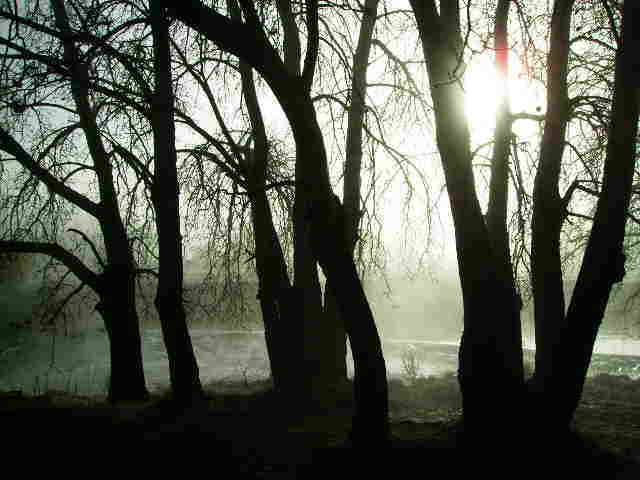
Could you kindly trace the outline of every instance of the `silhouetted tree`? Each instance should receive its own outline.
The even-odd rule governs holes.
[[[135,267],[126,229],[122,221],[110,161],[111,153],[107,151],[98,119],[99,100],[92,101],[88,84],[93,52],[82,53],[72,35],[66,10],[62,1],[51,1],[54,24],[53,28],[31,19],[22,12],[2,10],[1,16],[13,22],[13,27],[6,30],[8,35],[0,40],[7,49],[7,55],[25,65],[37,65],[36,70],[47,69],[47,74],[20,80],[25,73],[11,69],[3,72],[5,82],[13,75],[16,99],[21,90],[25,97],[32,95],[32,104],[23,103],[18,113],[50,107],[63,109],[75,116],[74,121],[52,132],[52,140],[42,148],[35,159],[3,125],[0,129],[0,149],[12,156],[31,177],[14,200],[19,203],[25,200],[22,196],[34,191],[28,186],[28,182],[46,186],[51,197],[58,197],[93,217],[98,223],[105,247],[106,259],[102,259],[85,233],[76,231],[91,247],[103,270],[98,274],[86,266],[85,262],[56,242],[56,237],[38,239],[38,222],[50,223],[46,218],[36,218],[25,233],[15,228],[7,240],[0,242],[3,251],[44,254],[56,259],[74,273],[82,284],[71,293],[78,293],[86,284],[97,294],[99,301],[96,307],[103,319],[109,339],[111,366],[108,395],[110,401],[138,400],[147,398],[142,361],[141,344],[135,300]],[[70,179],[77,171],[93,170],[98,186],[98,203],[71,186]],[[75,162],[58,152],[73,145],[73,136],[77,129],[81,131],[93,165]],[[46,100],[47,91],[39,98],[38,89],[49,90],[48,82],[70,91],[73,102],[73,107]],[[20,28],[21,23],[39,34],[46,34],[48,38],[39,37],[44,44],[32,46],[23,44],[19,35],[11,35]],[[46,51],[49,42],[53,53],[56,43],[62,47],[58,55]]]
[[[302,72],[293,71],[286,58],[284,63],[267,39],[251,2],[240,1],[245,22],[237,22],[196,1],[178,5],[165,4],[172,15],[204,35],[220,47],[244,60],[260,73],[274,92],[290,122],[296,145],[297,164],[296,181],[297,191],[304,192],[305,200],[302,216],[305,220],[302,226],[310,235],[313,262],[317,259],[334,290],[339,308],[349,337],[355,364],[354,384],[356,407],[352,432],[354,441],[363,444],[379,444],[386,441],[388,434],[388,415],[386,370],[380,342],[374,320],[359,279],[351,253],[345,241],[343,206],[331,191],[324,143],[310,95],[310,90],[316,65],[318,50],[318,21],[317,2],[307,2],[306,21],[308,32],[307,51]],[[235,42],[239,33],[247,41]]]
[[[548,59],[547,109],[535,184],[532,250],[533,290],[536,306],[536,334],[539,349],[529,405],[535,413],[534,428],[547,434],[550,428],[561,430],[566,429],[578,404],[596,336],[612,286],[624,276],[623,236],[635,161],[638,117],[638,62],[633,53],[638,43],[631,35],[639,10],[633,2],[624,2],[622,35],[617,47],[615,85],[601,193],[580,273],[568,310],[565,315],[560,252],[560,234],[573,188],[562,197],[557,193],[566,126],[570,112],[566,85],[572,0],[557,0],[551,20],[551,40]],[[464,301],[464,330],[460,352],[459,378],[462,392],[465,427],[478,442],[490,431],[502,435],[522,429],[523,381],[516,337],[518,317],[504,244],[504,199],[504,159],[505,123],[504,101],[499,113],[493,164],[490,209],[486,225],[475,190],[464,105],[461,22],[459,2],[442,2],[438,11],[434,2],[412,2],[429,74],[436,121],[436,133],[455,225],[458,260]],[[502,40],[507,5],[499,1],[496,19],[496,43]]]
[[[159,265],[158,286],[155,302],[160,318],[164,341],[168,352],[170,373],[173,395],[180,401],[189,401],[202,396],[202,388],[199,377],[199,371],[187,327],[184,307],[182,299],[183,287],[182,237],[180,227],[179,197],[177,171],[177,155],[175,142],[174,99],[172,84],[172,68],[170,58],[169,20],[163,7],[157,3],[153,3],[149,6],[153,40],[153,57],[154,89],[151,108],[151,124],[153,131],[154,163],[154,180],[152,192],[152,198],[155,210],[159,249]]]

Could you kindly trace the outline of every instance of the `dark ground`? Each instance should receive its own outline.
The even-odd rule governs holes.
[[[516,465],[498,449],[494,457],[471,461],[461,445],[458,423],[460,401],[454,374],[438,378],[417,378],[410,387],[397,380],[390,383],[390,401],[393,439],[390,448],[383,452],[352,452],[347,439],[351,410],[350,400],[346,399],[330,410],[319,408],[303,415],[280,405],[269,392],[232,393],[222,388],[211,390],[204,404],[185,410],[176,408],[164,397],[155,396],[146,404],[111,407],[100,401],[52,392],[40,397],[28,397],[14,391],[0,394],[0,457],[5,471],[13,466],[21,473],[43,472],[49,475],[88,476],[115,472],[120,475],[141,471],[151,475],[187,477],[294,479],[299,478],[463,478],[534,478],[541,473],[548,479],[559,478],[640,479],[640,380],[602,375],[590,380],[575,420],[575,434],[555,444],[555,464],[545,466],[536,446],[522,447]]]

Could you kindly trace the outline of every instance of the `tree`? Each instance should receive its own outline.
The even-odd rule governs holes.
[[[272,377],[276,391],[298,398],[301,394],[304,369],[301,322],[291,305],[293,301],[292,289],[284,252],[275,225],[268,197],[269,188],[288,188],[294,182],[283,180],[267,186],[269,179],[277,168],[275,158],[278,152],[273,151],[268,138],[251,68],[243,60],[236,65],[233,59],[226,58],[217,64],[198,57],[210,49],[205,39],[199,42],[199,50],[193,59],[189,60],[190,46],[177,47],[179,62],[177,68],[179,72],[184,69],[204,94],[221,132],[220,138],[208,130],[184,110],[178,111],[178,122],[188,127],[206,143],[180,149],[187,154],[183,166],[191,187],[191,194],[200,207],[187,213],[194,221],[204,213],[209,227],[210,242],[215,239],[217,228],[225,228],[222,267],[225,276],[231,276],[223,266],[232,263],[232,248],[243,250],[246,246],[240,242],[235,248],[230,233],[236,228],[243,237],[242,227],[244,220],[236,209],[245,210],[243,198],[248,198],[258,280],[258,296],[262,312],[267,350],[270,360]],[[231,84],[231,78],[239,73],[249,126],[246,130],[228,125],[224,118],[222,109],[210,84],[214,77]],[[228,9],[234,18],[240,17],[240,10],[235,2],[228,2]],[[220,208],[221,196],[229,198],[226,212]],[[225,191],[221,185],[222,182],[229,185]],[[220,225],[223,218],[227,220],[225,226]],[[209,205],[209,210],[203,209],[201,205]],[[224,69],[224,73],[215,72]]]
[[[160,316],[164,340],[169,356],[169,365],[173,393],[178,401],[188,402],[203,395],[197,363],[186,324],[186,317],[182,300],[183,284],[182,244],[181,240],[177,169],[177,155],[175,142],[174,97],[172,86],[170,51],[169,20],[163,7],[153,2],[150,6],[150,19],[152,28],[154,60],[154,88],[151,115],[151,125],[153,130],[154,160],[154,181],[152,196],[155,209],[159,248],[159,278],[155,304]]]
[[[513,302],[506,302],[501,299],[511,298],[507,289],[508,282],[500,280],[499,264],[496,260],[477,196],[472,168],[468,126],[464,111],[464,91],[460,79],[464,70],[462,63],[462,43],[459,6],[457,2],[442,3],[439,13],[434,2],[421,2],[411,1],[421,39],[429,76],[435,116],[437,142],[444,171],[456,235],[456,246],[460,278],[463,295],[464,326],[459,355],[459,378],[463,401],[463,413],[466,431],[478,434],[489,426],[487,422],[498,422],[502,430],[516,428],[514,411],[520,403],[522,377],[518,377],[517,364],[511,356],[513,352],[507,334],[513,321]]]
[[[149,245],[136,234],[141,225],[131,225],[140,210],[144,211],[142,230],[149,224],[149,202],[153,208],[158,236],[159,285],[156,301],[169,358],[170,375],[175,398],[188,402],[202,393],[197,366],[186,325],[182,300],[182,258],[179,220],[173,112],[173,97],[169,65],[168,35],[162,15],[151,18],[149,11],[130,5],[123,7],[119,2],[74,4],[73,9],[80,17],[71,22],[63,18],[66,14],[62,2],[53,2],[52,6],[59,31],[3,10],[3,16],[19,24],[21,28],[28,28],[60,40],[64,46],[63,58],[29,51],[16,42],[2,42],[29,60],[40,62],[49,69],[48,74],[71,79],[71,92],[76,102],[85,101],[78,108],[100,190],[100,204],[92,202],[65,185],[59,186],[45,176],[37,161],[27,167],[51,189],[98,219],[104,235],[108,261],[113,256],[121,259],[119,264],[107,264],[99,283],[100,295],[107,301],[98,303],[99,310],[110,304],[119,309],[127,305],[135,309],[135,290],[129,290],[126,297],[119,289],[127,285],[134,289],[135,273],[156,273],[151,269],[134,268],[132,245],[148,250]],[[155,28],[155,44],[150,44],[145,35],[132,41],[137,29],[145,30],[150,24]],[[136,316],[135,330],[129,325],[129,331],[122,334],[126,342],[140,343]],[[147,152],[145,143],[152,133],[155,153],[142,160],[135,149]],[[23,164],[27,165],[26,157],[6,138],[5,147],[14,155],[21,155]],[[106,325],[109,332],[123,325],[124,311],[117,310],[113,318],[118,320],[117,326]],[[78,126],[61,130],[55,142],[65,140]],[[127,223],[122,225],[119,201],[124,201]],[[131,361],[121,366],[132,368],[136,363]],[[82,165],[70,174],[86,170]],[[154,60],[154,68],[149,68],[148,59]],[[131,240],[127,236],[127,227],[131,228]],[[113,172],[117,172],[117,181],[114,185]],[[126,128],[131,135],[123,139]],[[91,105],[91,98],[101,99]],[[124,191],[124,200],[118,196]]]
[[[135,303],[135,266],[127,234],[121,218],[109,157],[98,122],[99,101],[92,102],[87,83],[92,56],[81,53],[70,31],[69,21],[63,2],[51,1],[56,30],[35,22],[17,12],[3,10],[1,16],[18,24],[25,24],[36,32],[49,35],[48,42],[61,44],[62,52],[60,56],[39,52],[21,43],[19,35],[4,37],[0,41],[8,50],[7,56],[24,65],[30,65],[39,70],[45,67],[50,72],[30,79],[23,77],[24,72],[10,68],[4,72],[4,80],[8,80],[14,75],[14,95],[33,95],[32,103],[19,103],[20,108],[13,106],[14,113],[21,114],[27,110],[50,107],[60,108],[74,115],[77,120],[50,133],[51,142],[44,144],[35,159],[4,126],[0,130],[0,148],[11,156],[32,176],[30,181],[48,187],[50,198],[58,197],[95,218],[102,234],[107,258],[102,259],[85,233],[76,231],[90,246],[102,268],[102,273],[96,273],[86,266],[85,262],[56,242],[56,235],[51,238],[27,240],[37,236],[36,223],[32,223],[25,236],[18,229],[13,231],[13,237],[0,243],[3,251],[44,254],[56,259],[74,273],[81,283],[73,293],[79,292],[86,284],[100,297],[96,308],[103,317],[110,344],[111,371],[108,393],[109,401],[138,400],[147,398],[143,370],[138,319]],[[93,166],[56,158],[56,153],[71,143],[77,130],[81,130]],[[76,172],[91,169],[97,178],[99,203],[69,185],[70,179]],[[73,100],[73,108],[61,103],[49,103],[46,99],[53,89],[47,86],[48,82],[69,90]],[[39,99],[40,88],[46,91]],[[18,31],[17,27],[6,30],[10,32]],[[15,200],[22,202],[18,195]],[[29,86],[22,84],[31,81]]]
[[[358,277],[354,262],[345,241],[343,212],[341,202],[333,195],[329,182],[326,153],[310,95],[310,90],[316,64],[318,44],[317,15],[317,2],[308,2],[306,15],[309,34],[304,67],[299,75],[291,71],[268,42],[252,4],[244,1],[240,2],[245,19],[242,23],[228,18],[194,0],[179,6],[165,4],[171,15],[198,31],[225,50],[244,60],[260,73],[274,92],[290,123],[295,140],[298,162],[304,170],[297,178],[298,191],[305,190],[308,201],[304,208],[305,228],[309,228],[313,257],[317,259],[334,291],[351,344],[356,369],[354,383],[356,406],[352,433],[354,441],[361,444],[378,444],[386,442],[388,435],[388,415],[386,370],[375,323]],[[240,32],[247,41],[240,43],[233,40]]]
[[[375,24],[377,19],[378,0],[367,0],[363,6],[363,16],[360,26],[358,41],[353,59],[351,84],[350,88],[351,96],[348,112],[345,155],[343,188],[344,228],[346,245],[352,253],[356,245],[360,231],[361,211],[361,183],[363,148],[363,134],[367,87],[366,77]],[[327,344],[334,345],[336,351],[328,360],[333,359],[336,363],[332,365],[336,379],[346,379],[346,366],[345,362],[346,352],[344,325],[339,316],[333,293],[333,286],[329,283],[325,291],[325,322],[334,321],[334,328],[325,330],[335,338]]]
[[[578,403],[596,335],[612,285],[623,277],[622,240],[633,174],[638,117],[637,61],[630,53],[637,45],[630,33],[637,19],[638,7],[631,2],[624,2],[623,33],[617,50],[615,85],[602,189],[576,288],[565,316],[560,253],[560,233],[573,188],[560,198],[558,187],[565,127],[569,118],[569,102],[566,86],[570,23],[573,1],[557,0],[554,4],[548,62],[547,110],[535,184],[532,253],[533,282],[536,307],[536,336],[540,339],[535,378],[527,403],[535,412],[534,429],[548,436],[549,428],[562,430],[567,428]],[[465,311],[459,375],[463,399],[464,422],[477,449],[480,440],[497,418],[501,428],[493,430],[498,436],[521,428],[523,401],[521,362],[513,345],[517,311],[504,254],[504,245],[496,241],[496,233],[503,234],[504,221],[496,215],[495,205],[504,202],[491,202],[487,223],[483,218],[475,190],[461,81],[463,71],[460,9],[457,2],[442,2],[438,12],[434,2],[412,2],[429,74],[435,113],[437,138],[455,225],[458,259]],[[504,189],[503,157],[504,106],[499,112],[492,176],[492,199]],[[503,36],[498,27],[504,20],[506,5],[500,1],[497,9],[496,42]]]
[[[631,194],[637,149],[639,108],[638,100],[640,80],[640,64],[635,53],[640,43],[632,33],[640,18],[640,7],[632,1],[623,3],[621,32],[619,36],[616,54],[614,87],[605,163],[602,175],[602,186],[591,231],[578,277],[556,346],[551,354],[555,368],[552,378],[546,385],[544,405],[554,402],[554,412],[549,423],[553,426],[566,427],[571,420],[579,402],[596,338],[613,285],[622,280],[625,274],[625,257],[623,253],[624,234]]]
[[[199,135],[206,143],[183,149],[189,155],[185,158],[192,166],[188,168],[197,178],[208,179],[216,170],[231,183],[224,195],[232,205],[247,205],[241,199],[248,197],[251,208],[251,220],[255,245],[256,272],[259,280],[259,298],[262,309],[268,351],[272,367],[272,376],[277,389],[288,392],[287,396],[329,401],[333,388],[346,381],[346,348],[343,328],[336,321],[336,306],[329,285],[325,290],[325,303],[313,311],[314,302],[308,302],[304,308],[311,308],[309,316],[296,311],[297,296],[292,292],[302,289],[308,292],[308,299],[321,299],[317,275],[304,287],[292,290],[284,252],[275,229],[266,193],[267,168],[275,159],[270,147],[250,67],[241,61],[237,67],[232,59],[220,57],[219,63],[201,59],[221,54],[202,44],[189,61],[187,45],[180,55],[180,70],[185,69],[203,93],[220,128],[220,140],[182,111],[178,119]],[[364,12],[367,17],[355,57],[355,70],[350,59],[344,58],[341,72],[347,79],[356,70],[351,87],[344,91],[343,83],[327,86],[322,82],[321,93],[315,94],[314,102],[333,102],[350,117],[347,135],[349,144],[345,160],[345,189],[353,214],[347,222],[351,227],[351,245],[356,245],[361,217],[360,200],[360,184],[363,130],[367,128],[364,120],[366,88],[365,80],[376,8],[368,8]],[[236,69],[240,71],[248,119],[252,126],[249,132],[231,122],[225,126],[221,106],[217,105],[216,92],[210,87],[213,77],[225,82],[225,91],[233,91],[232,80]],[[296,36],[288,41],[285,33],[283,52],[299,52],[295,19],[300,17],[300,12],[293,12],[286,1],[279,5],[281,15],[274,20],[267,9],[260,12],[262,24],[283,22],[283,31]],[[207,197],[220,197],[213,186],[199,185],[197,198],[212,206],[213,216],[232,218],[230,214],[218,213],[220,200],[211,201]],[[335,40],[329,24],[333,12],[328,8],[328,14],[322,18],[325,33],[324,42],[332,46],[330,52],[348,48]],[[317,267],[307,269],[303,254],[295,255],[296,248],[309,252],[303,236],[294,241],[294,255],[303,274],[293,268],[297,277],[304,278],[304,272],[310,272]],[[241,21],[240,9],[233,2],[226,7],[232,18]],[[331,60],[320,55],[323,64],[337,75]],[[344,94],[344,98],[334,96],[331,87]],[[347,23],[353,19],[340,16],[336,21]],[[211,217],[210,224],[216,228],[219,221]],[[300,59],[291,58],[291,65],[300,64]],[[241,225],[243,220],[233,215],[234,221]],[[283,185],[276,181],[269,189]],[[295,205],[292,216],[295,224]],[[357,11],[350,15],[356,17]]]

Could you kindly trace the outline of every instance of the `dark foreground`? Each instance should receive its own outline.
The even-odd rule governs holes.
[[[535,445],[511,446],[519,455],[506,454],[500,449],[481,459],[472,459],[465,448],[459,424],[459,397],[454,375],[439,378],[416,379],[410,387],[393,380],[390,387],[393,438],[390,447],[382,451],[355,452],[347,440],[352,403],[348,400],[303,414],[282,405],[269,392],[237,393],[211,391],[205,402],[187,409],[178,408],[165,398],[155,397],[145,404],[114,407],[90,399],[52,393],[38,397],[26,397],[17,392],[5,392],[0,397],[0,434],[4,471],[13,466],[23,473],[90,477],[105,474],[123,476],[139,472],[165,477],[260,478],[286,479],[303,478],[513,478],[640,479],[640,382],[623,377],[600,376],[590,381],[576,419],[574,433],[563,439],[547,439],[546,446],[553,444],[553,460]]]

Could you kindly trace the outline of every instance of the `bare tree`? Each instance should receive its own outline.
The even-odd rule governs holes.
[[[182,300],[183,288],[182,239],[180,224],[177,166],[177,155],[175,142],[174,99],[171,74],[169,20],[163,7],[154,2],[150,6],[150,19],[152,28],[154,60],[154,87],[151,116],[154,146],[154,180],[152,197],[155,209],[159,248],[159,270],[158,287],[155,302],[160,318],[164,340],[169,356],[169,366],[173,393],[177,400],[188,402],[203,395],[199,375],[199,371],[186,323],[186,317]]]
[[[579,277],[567,313],[564,307],[560,234],[574,187],[561,196],[558,190],[567,123],[570,118],[570,102],[567,92],[567,77],[573,0],[559,0],[554,3],[548,59],[547,102],[534,194],[532,237],[533,290],[536,306],[536,335],[539,340],[535,376],[528,405],[535,409],[535,430],[547,436],[550,429],[566,430],[578,403],[595,339],[612,285],[624,276],[622,242],[632,180],[638,118],[638,95],[637,61],[631,53],[636,42],[630,35],[639,10],[632,2],[625,2],[622,35],[617,47],[615,84],[602,189]],[[435,110],[437,138],[455,225],[457,253],[464,299],[465,325],[460,353],[459,377],[462,391],[465,426],[476,440],[487,433],[487,418],[500,420],[500,435],[519,428],[523,398],[521,365],[512,344],[517,311],[503,247],[496,243],[496,233],[504,235],[504,216],[496,214],[496,204],[504,213],[504,203],[495,197],[486,226],[478,203],[471,164],[467,124],[463,109],[461,10],[457,2],[442,3],[438,12],[434,2],[412,2],[426,58]],[[504,106],[496,130],[492,188],[504,190],[504,171],[500,175],[501,130],[504,124]]]
[[[386,441],[388,434],[388,416],[386,372],[380,341],[370,309],[359,280],[353,259],[345,242],[343,209],[339,201],[332,193],[329,180],[326,154],[322,134],[318,125],[310,94],[318,51],[317,2],[307,2],[306,21],[309,34],[304,65],[300,74],[296,74],[286,60],[282,61],[267,39],[252,3],[240,1],[245,21],[239,22],[224,16],[198,2],[194,2],[168,6],[172,15],[200,32],[223,49],[243,59],[261,74],[274,92],[289,120],[295,138],[298,163],[304,160],[296,174],[297,191],[304,191],[308,202],[303,210],[304,227],[309,229],[313,258],[317,259],[337,295],[337,300],[350,340],[356,367],[355,384],[356,412],[353,425],[353,437],[355,442],[375,444]],[[240,32],[247,41],[240,43],[233,40]]]
[[[82,53],[71,33],[69,20],[63,2],[51,1],[51,9],[56,24],[49,26],[38,22],[39,18],[30,18],[25,11],[2,10],[0,15],[12,23],[7,36],[0,40],[7,50],[6,56],[18,63],[3,72],[4,81],[13,80],[14,99],[23,92],[23,101],[14,100],[13,111],[20,115],[28,110],[37,113],[48,108],[59,108],[74,116],[74,121],[48,133],[49,141],[38,148],[37,158],[29,153],[4,126],[0,130],[0,148],[20,164],[30,175],[21,190],[22,194],[39,184],[47,187],[49,199],[45,206],[55,198],[63,200],[94,218],[98,222],[107,258],[102,259],[96,247],[85,233],[75,230],[91,248],[101,268],[100,274],[85,266],[85,262],[59,244],[55,235],[37,240],[38,223],[48,221],[37,216],[24,232],[13,229],[13,237],[0,243],[4,251],[44,254],[56,259],[74,273],[81,283],[72,293],[77,293],[86,285],[100,297],[96,308],[103,316],[110,343],[111,371],[108,396],[111,401],[144,399],[147,395],[144,379],[138,321],[135,303],[135,267],[127,233],[122,222],[110,164],[110,154],[105,147],[98,117],[100,100],[92,100],[88,85],[94,52]],[[89,171],[96,177],[98,188],[98,202],[71,186],[72,177],[82,171]],[[75,163],[64,149],[74,148],[75,131],[81,131],[92,164]],[[72,96],[73,104],[55,103],[55,89],[66,90]],[[37,33],[40,44],[27,45],[19,31],[29,29]],[[25,65],[44,73],[26,78],[16,69]],[[88,17],[78,17],[82,21],[89,21]],[[56,54],[56,43],[62,49]],[[15,201],[22,201],[19,193]]]

